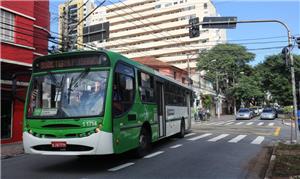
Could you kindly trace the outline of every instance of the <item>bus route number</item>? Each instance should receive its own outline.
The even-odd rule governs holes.
[[[97,125],[97,122],[95,121],[83,121],[82,123],[83,127],[92,127]]]

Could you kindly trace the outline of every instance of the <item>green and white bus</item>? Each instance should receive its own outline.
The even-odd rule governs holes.
[[[104,51],[78,51],[44,56],[36,59],[33,64],[33,70],[26,101],[24,114],[23,141],[25,153],[52,155],[89,155],[116,154],[135,149],[138,156],[143,156],[148,152],[152,142],[173,135],[184,137],[185,132],[191,128],[191,119],[192,89],[168,77],[162,75],[153,69],[131,60],[117,53],[103,50]]]

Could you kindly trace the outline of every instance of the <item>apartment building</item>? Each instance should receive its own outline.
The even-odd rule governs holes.
[[[92,14],[90,19],[91,25],[109,21],[110,25],[110,32],[108,41],[94,42],[91,45],[108,49],[119,52],[130,58],[135,58],[149,56],[170,64],[182,69],[188,69],[188,62],[192,73],[195,69],[198,55],[203,49],[208,49],[219,43],[225,42],[226,38],[225,30],[213,29],[201,29],[200,37],[190,39],[187,26],[190,18],[199,17],[200,22],[204,16],[217,16],[216,8],[210,0],[142,0],[138,1],[134,0],[127,0],[122,2],[99,8]]]
[[[70,1],[67,1],[63,4],[59,4],[59,16],[62,18],[59,18],[59,31],[60,37],[59,42],[62,43],[68,43],[69,44],[64,44],[70,49],[74,49],[83,48],[83,27],[88,26],[90,23],[89,18],[88,18],[81,23],[77,24],[82,21],[94,8],[94,4],[93,0],[74,0]],[[64,40],[61,39],[64,38]],[[61,49],[61,44],[60,47]]]

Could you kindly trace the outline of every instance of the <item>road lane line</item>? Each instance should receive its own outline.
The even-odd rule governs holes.
[[[228,141],[228,142],[233,143],[237,143],[238,142],[247,136],[248,135],[238,135],[238,136]]]
[[[181,145],[183,144],[179,144],[169,147],[173,149],[176,148],[183,146]]]
[[[261,144],[263,142],[264,138],[263,136],[257,136],[259,137],[255,137],[257,138],[255,139],[250,143],[253,144]]]
[[[261,122],[256,125],[260,126],[264,124],[264,123],[265,122]]]
[[[134,165],[134,163],[131,162],[127,163],[126,163],[113,168],[107,170],[113,172],[124,168],[128,167],[132,165]]]
[[[197,134],[195,133],[190,133],[186,135],[184,136],[187,137]]]
[[[215,124],[213,125],[220,125],[226,123],[224,122],[219,122]]]
[[[214,125],[219,122],[214,122],[212,123],[207,123],[207,125]]]
[[[245,125],[252,125],[253,123],[254,122],[250,122]]]
[[[207,141],[213,142],[217,141],[228,136],[230,134],[222,134],[218,136],[210,139]]]
[[[161,154],[165,152],[163,151],[160,151],[153,153],[146,156],[143,158],[151,158]]]
[[[275,129],[274,136],[278,136],[280,133],[281,128],[279,127],[278,127]]]
[[[229,125],[234,123],[235,122],[231,122],[224,124],[225,125]]]
[[[274,123],[269,123],[268,126],[274,126]]]
[[[196,137],[194,137],[187,140],[193,141],[206,137],[212,135],[211,133],[207,133]]]
[[[240,125],[244,123],[245,122],[239,122],[234,125]]]

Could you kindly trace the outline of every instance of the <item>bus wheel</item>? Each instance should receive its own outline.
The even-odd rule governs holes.
[[[180,129],[180,131],[177,135],[177,137],[182,138],[184,138],[185,134],[185,123],[183,119],[181,122]]]
[[[151,140],[150,131],[146,129],[148,128],[143,127],[140,134],[139,139],[139,145],[137,149],[136,150],[136,155],[139,159],[140,158],[146,155],[149,151],[151,147]]]

